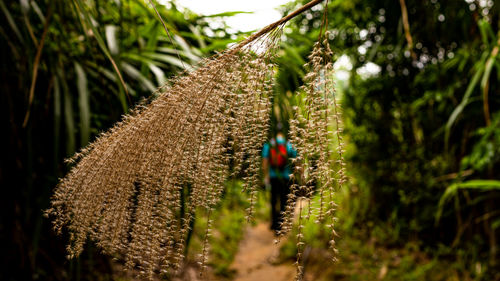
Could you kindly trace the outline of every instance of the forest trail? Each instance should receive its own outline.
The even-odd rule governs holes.
[[[253,227],[249,227],[246,231],[244,239],[241,241],[239,249],[231,268],[237,271],[233,281],[252,281],[259,280],[288,281],[293,280],[295,276],[295,268],[293,264],[289,262],[278,264],[274,264],[270,261],[277,257],[279,248],[274,242],[275,238],[273,233],[269,228],[269,222],[263,222]]]

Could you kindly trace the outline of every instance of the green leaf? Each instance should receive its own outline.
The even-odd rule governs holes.
[[[60,68],[58,68],[57,71],[61,85],[63,90],[64,108],[64,116],[66,132],[66,156],[73,155],[76,150],[75,133],[75,127],[74,122],[72,101],[70,92],[65,78],[64,71]]]
[[[105,68],[90,61],[86,61],[86,64],[87,68],[91,68],[96,71],[95,72],[90,69],[88,71],[89,75],[91,73],[96,73],[101,76],[99,77],[101,78],[105,78],[115,83],[119,83],[119,81],[115,73]],[[121,104],[123,112],[127,114],[128,108],[127,101],[127,97],[122,87],[117,88],[119,89],[113,88],[112,87],[111,91],[116,94]],[[134,96],[136,93],[133,88],[131,88],[127,83],[127,87],[129,88],[129,93]]]
[[[87,84],[87,78],[85,73],[81,65],[77,62],[75,62],[75,71],[77,78],[77,86],[79,97],[78,101],[80,112],[79,114],[80,118],[80,145],[83,147],[87,145],[89,141],[90,137],[90,113],[89,96],[90,96]]]
[[[34,1],[30,1],[30,3],[33,9],[39,18],[41,22],[45,22],[45,17],[42,12],[40,8],[36,2]]]
[[[116,36],[117,26],[113,25],[106,25],[105,28],[105,34],[108,47],[110,51],[110,53],[115,55],[119,53],[119,45]]]
[[[227,48],[228,45],[232,43],[234,43],[242,39],[244,37],[239,37],[235,39],[226,39],[216,40],[211,44],[205,48],[202,48],[201,51],[205,53],[209,53],[215,50],[223,49]]]
[[[122,62],[121,65],[124,71],[131,77],[135,79],[140,82],[142,86],[152,92],[154,92],[156,89],[152,82],[141,74],[140,71],[131,65],[125,62]]]
[[[482,39],[484,44],[489,45],[491,40],[492,43],[496,42],[496,37],[494,32],[490,24],[487,20],[482,19],[478,22],[478,26],[481,34]]]
[[[54,99],[54,149],[53,147],[54,155],[54,160],[55,158],[57,162],[59,158],[60,145],[59,147],[60,139],[61,116],[61,105],[62,101],[61,94],[59,78],[56,74],[53,78],[54,80],[54,93],[53,91]]]
[[[441,197],[438,204],[438,210],[436,213],[436,224],[440,220],[443,210],[445,204],[452,196],[456,195],[459,190],[464,189],[483,191],[487,191],[500,190],[500,181],[496,180],[471,180],[465,182],[457,183],[450,185],[445,191]]]
[[[201,33],[198,28],[198,26],[195,26],[190,24],[189,27],[190,30],[198,42],[200,48],[204,48],[206,47],[206,43],[205,42],[204,37]]]
[[[110,61],[111,62],[114,69],[120,80],[121,84],[121,85],[127,94],[127,88],[120,71],[116,63],[112,57],[105,44],[97,29],[92,22],[91,17],[89,13],[85,8],[81,0],[74,0],[75,3],[78,10],[83,16],[87,25],[92,29],[93,34],[97,41],[100,48],[105,55]]]
[[[13,18],[9,11],[2,0],[0,0],[0,7],[2,10],[6,18],[9,25],[16,35],[20,41],[20,42],[24,44],[24,40]]]
[[[458,117],[462,112],[469,102],[470,97],[478,82],[484,70],[484,61],[480,61],[478,67],[478,69],[471,80],[466,90],[461,102],[454,110],[450,116],[445,126],[445,151],[448,147],[449,138],[451,131],[453,125]]]
[[[488,60],[487,60],[483,77],[482,76],[481,87],[484,91],[484,89],[486,86],[490,77],[491,71],[494,65],[496,58],[497,57],[492,54]],[[497,46],[497,48],[500,47],[500,46]]]
[[[162,69],[155,65],[151,63],[147,65],[148,66],[153,74],[154,74],[157,80],[158,84],[158,86],[161,86],[165,84],[166,82],[166,78],[165,74]]]
[[[191,62],[195,63],[201,60],[202,58],[202,54],[195,55],[193,52],[185,52],[181,50],[177,50],[173,48],[165,47],[158,47],[157,50],[159,52],[165,53],[172,54],[176,55],[178,53],[182,56],[187,58],[191,60]]]
[[[178,35],[174,35],[173,38],[176,43],[180,46],[186,55],[187,56],[193,56],[193,54],[191,50],[191,48],[187,43],[182,37]]]
[[[253,14],[253,12],[237,11],[229,11],[231,12],[226,12],[215,14],[199,17],[202,18],[206,18],[223,17],[229,17],[234,16],[240,14]]]
[[[143,53],[142,55],[147,58],[154,60],[165,62],[172,65],[176,66],[182,69],[189,69],[190,65],[180,60],[175,56],[166,55],[157,53]]]
[[[153,26],[150,28],[149,35],[149,39],[146,45],[145,51],[154,52],[158,44],[158,42],[160,27],[156,22],[153,22]],[[147,75],[148,69],[148,63],[143,63],[141,66],[141,74],[145,76]]]

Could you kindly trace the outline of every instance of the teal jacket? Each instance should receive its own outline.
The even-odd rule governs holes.
[[[297,154],[296,150],[295,150],[290,142],[284,139],[280,138],[277,139],[273,138],[268,142],[264,144],[262,152],[262,157],[269,160],[270,154],[270,150],[276,140],[278,144],[283,144],[286,142],[287,155],[289,159],[291,158],[295,158]],[[291,172],[290,161],[282,170],[273,168],[274,167],[269,166],[269,178],[281,178],[289,181]]]

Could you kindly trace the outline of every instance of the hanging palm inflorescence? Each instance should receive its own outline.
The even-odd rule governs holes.
[[[309,71],[304,78],[305,84],[301,88],[298,95],[301,106],[295,108],[295,117],[291,120],[290,137],[298,152],[298,156],[294,160],[294,180],[288,200],[283,223],[279,236],[283,236],[292,230],[295,213],[298,221],[296,240],[297,240],[297,279],[301,280],[303,273],[302,258],[304,247],[303,235],[304,221],[309,220],[314,211],[317,223],[326,224],[331,236],[329,243],[331,249],[336,252],[335,245],[334,214],[336,206],[332,197],[336,188],[341,187],[347,181],[343,156],[344,150],[342,135],[342,124],[339,104],[336,99],[333,78],[333,65],[332,58],[333,54],[328,43],[328,31],[315,44],[306,67]],[[316,188],[318,189],[319,205],[314,207],[311,199]],[[306,207],[302,204],[295,205],[299,202],[307,202]]]
[[[196,208],[206,209],[208,221],[200,264],[203,268],[206,263],[213,210],[221,198],[225,180],[233,174],[243,175],[245,181],[244,188],[249,197],[248,217],[253,215],[259,182],[260,150],[267,137],[274,70],[273,58],[279,46],[283,25],[294,16],[323,0],[314,0],[297,11],[256,33],[240,44],[200,63],[196,70],[174,78],[169,85],[159,89],[155,99],[148,104],[139,105],[133,112],[70,160],[75,165],[57,187],[47,214],[54,218],[55,229],[59,232],[66,227],[70,234],[69,257],[80,255],[87,238],[91,239],[107,253],[124,260],[128,268],[138,268],[145,277],[152,278],[156,274],[174,272],[180,268],[184,259],[186,237]],[[340,121],[335,105],[331,113],[333,86],[331,82],[331,54],[326,41],[316,45],[311,56],[311,73],[307,76],[305,112],[299,113],[292,134],[301,155],[297,162],[300,185],[296,185],[296,192],[312,178],[323,186],[321,190],[322,206],[334,202],[323,197],[332,193],[331,161],[329,139],[331,120]],[[333,204],[320,209],[321,217],[333,215]],[[315,170],[309,172],[313,155],[318,158]],[[190,190],[186,200],[183,190],[187,185]],[[290,199],[290,211],[295,201]],[[341,174],[339,182],[346,181]]]

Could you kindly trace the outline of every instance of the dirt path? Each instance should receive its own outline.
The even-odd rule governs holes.
[[[278,245],[274,244],[274,236],[267,223],[261,223],[256,226],[247,229],[245,236],[240,245],[239,250],[231,267],[237,271],[234,281],[263,281],[267,280],[280,281],[287,281],[294,280],[295,274],[295,268],[292,263],[272,264],[269,260],[276,257],[278,252]]]

